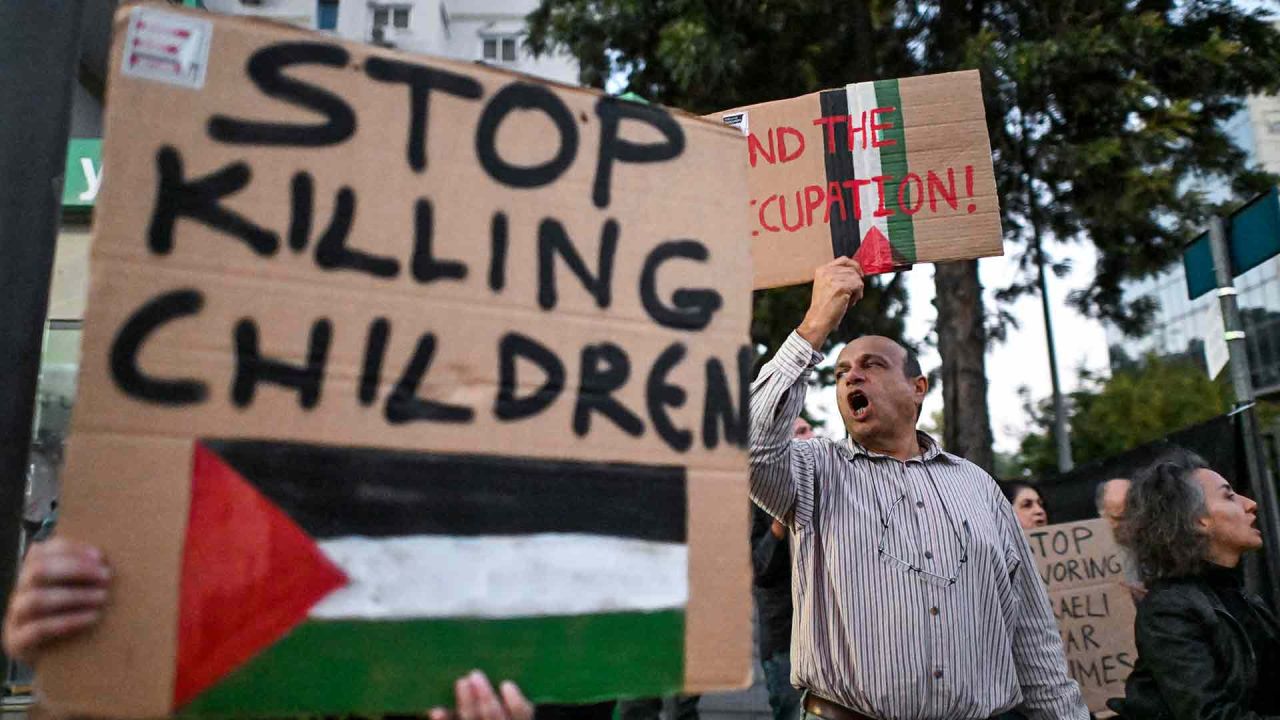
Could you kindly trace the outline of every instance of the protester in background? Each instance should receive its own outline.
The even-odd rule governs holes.
[[[793,610],[791,587],[791,562],[786,527],[753,504],[751,533],[753,572],[753,595],[756,607],[760,658],[774,720],[795,720],[800,716],[801,694],[791,683],[790,648]],[[815,436],[807,420],[797,417],[793,425],[792,436],[794,440],[808,440]]]
[[[38,668],[40,656],[53,644],[88,631],[98,623],[107,604],[112,578],[111,568],[100,550],[88,545],[56,537],[32,546],[25,557],[4,618],[3,644],[6,655]],[[532,720],[534,709],[513,682],[502,682],[497,693],[484,674],[476,670],[455,682],[455,711],[435,708],[429,712],[430,720],[450,720],[456,712],[456,720]]]
[[[791,650],[792,684],[806,689],[803,709],[823,719],[908,718],[915,720],[992,717],[1015,707],[1034,720],[1089,718],[1078,684],[1068,676],[1061,638],[1033,557],[1009,506],[990,475],[968,461],[945,452],[916,426],[928,383],[915,357],[893,339],[863,336],[845,345],[835,365],[837,403],[849,437],[838,442],[825,438],[795,441],[793,422],[803,408],[811,371],[824,358],[817,351],[863,293],[862,270],[855,260],[842,256],[816,270],[807,316],[762,369],[750,389],[750,468],[752,500],[786,526],[791,537],[796,621]]]
[[[1280,627],[1260,599],[1244,590],[1240,563],[1242,554],[1262,548],[1262,536],[1256,525],[1256,502],[1235,493],[1227,481],[1195,454],[1179,450],[1161,459],[1134,479],[1118,529],[1118,539],[1133,551],[1149,593],[1137,610],[1135,629],[1138,659],[1127,681],[1122,713],[1125,718],[1187,720],[1195,718],[1235,718],[1251,720],[1280,715]]]
[[[792,435],[795,440],[807,440],[815,436],[813,430],[809,422],[802,417],[797,417],[793,424],[793,431]]]
[[[1107,521],[1113,533],[1117,532],[1120,521],[1124,514],[1127,494],[1132,482],[1125,478],[1114,478],[1098,484],[1095,493],[1095,502],[1099,516]],[[1135,604],[1140,602],[1146,597],[1146,589],[1140,578],[1136,560],[1127,548],[1121,545],[1122,561],[1124,570],[1122,584],[1129,592]]]
[[[1103,482],[1098,485],[1095,492],[1095,502],[1099,517],[1105,519],[1110,525],[1113,532],[1115,532],[1124,513],[1127,493],[1131,485],[1131,480],[1124,478],[1114,478]]]
[[[1019,525],[1024,530],[1048,525],[1048,518],[1044,502],[1041,495],[1035,488],[1028,484],[1020,482],[1006,482],[1001,484],[1001,490],[1012,506]]]

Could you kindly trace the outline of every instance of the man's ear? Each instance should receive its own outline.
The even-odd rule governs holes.
[[[913,393],[916,399],[918,405],[922,405],[929,388],[929,383],[926,376],[922,375],[913,380]]]

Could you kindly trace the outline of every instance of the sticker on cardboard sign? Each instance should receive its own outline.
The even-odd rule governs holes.
[[[749,122],[748,113],[744,111],[723,116],[722,121],[727,125],[737,127],[745,137],[749,132]]]
[[[124,48],[122,71],[124,75],[158,81],[193,89],[200,89],[204,86],[213,26],[206,20],[183,15],[139,7],[131,11]]]

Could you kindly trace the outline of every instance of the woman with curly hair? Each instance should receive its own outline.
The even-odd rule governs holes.
[[[1137,610],[1135,631],[1139,658],[1127,682],[1122,714],[1125,718],[1146,719],[1236,718],[1254,720],[1280,715],[1280,625],[1259,598],[1244,591],[1240,565],[1242,554],[1263,547],[1254,501],[1235,493],[1228,482],[1195,454],[1178,450],[1153,464],[1134,479],[1117,532],[1118,540],[1131,549],[1149,593]]]

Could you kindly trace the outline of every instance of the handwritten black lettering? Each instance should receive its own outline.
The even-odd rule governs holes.
[[[210,138],[223,143],[278,146],[317,147],[340,144],[350,138],[355,132],[356,118],[354,111],[341,97],[313,84],[287,76],[283,70],[294,66],[309,65],[343,69],[349,61],[349,53],[339,45],[313,42],[291,42],[271,45],[256,51],[248,60],[247,71],[250,79],[265,96],[312,111],[325,117],[323,123],[303,124],[245,120],[224,115],[214,115],[207,124]]]

